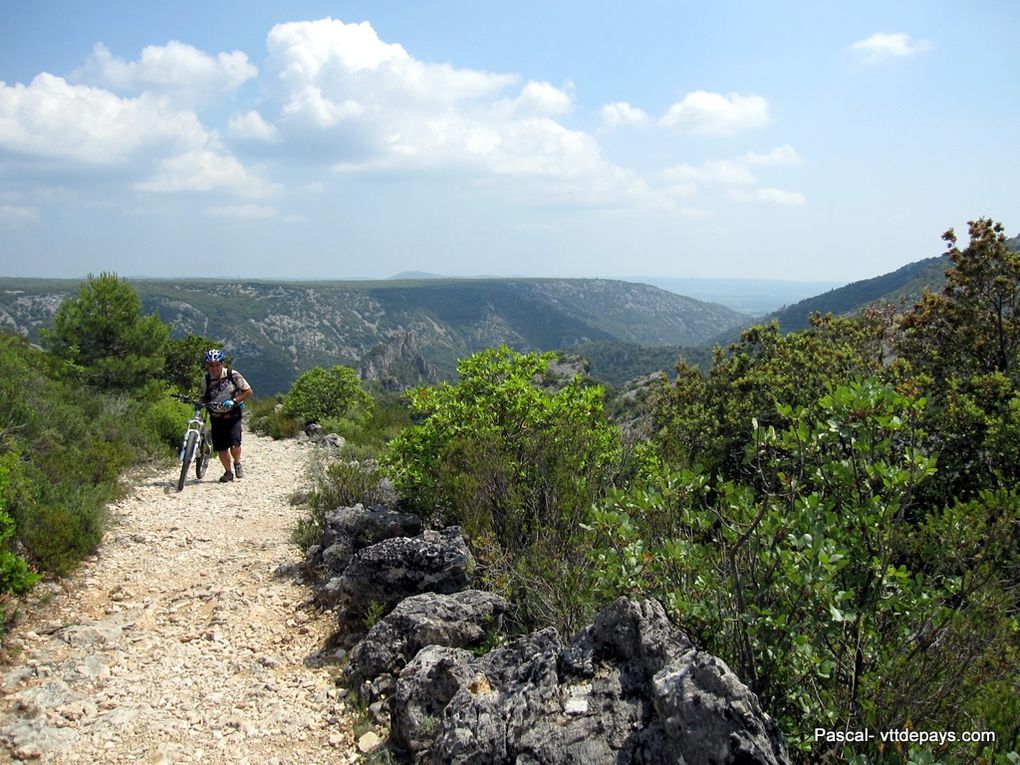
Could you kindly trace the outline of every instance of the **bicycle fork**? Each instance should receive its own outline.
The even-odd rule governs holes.
[[[193,419],[188,422],[188,427],[183,437],[179,451],[178,460],[183,462],[188,441],[190,434],[195,433],[200,439],[201,435],[201,429],[200,431],[201,422]]]

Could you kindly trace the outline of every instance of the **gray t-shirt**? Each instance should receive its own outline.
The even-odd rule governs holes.
[[[200,400],[218,404],[229,399],[234,398],[237,392],[249,390],[250,386],[238,371],[223,366],[219,378],[210,380],[208,371],[202,379],[200,386]]]

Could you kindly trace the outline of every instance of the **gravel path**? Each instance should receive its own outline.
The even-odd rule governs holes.
[[[307,445],[245,435],[245,479],[219,485],[220,466],[214,461],[204,481],[191,480],[179,495],[173,469],[141,477],[133,494],[111,507],[116,518],[97,555],[64,582],[37,587],[7,641],[7,659],[0,667],[0,759],[55,763],[247,763],[265,765],[354,762],[359,758],[354,740],[352,712],[335,685],[336,659],[327,645],[335,620],[310,606],[310,591],[300,579],[299,553],[287,538],[300,513],[287,500],[303,479]]]

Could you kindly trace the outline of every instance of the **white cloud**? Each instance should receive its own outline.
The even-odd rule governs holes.
[[[668,197],[678,199],[692,199],[696,197],[698,193],[698,185],[694,182],[672,181],[660,191]]]
[[[731,194],[734,198],[743,201],[754,201],[783,206],[804,206],[807,202],[806,196],[798,192],[792,192],[774,188],[760,187],[749,191],[744,189],[734,190]]]
[[[223,131],[248,151],[266,151],[267,161],[298,157],[317,167],[348,173],[409,172],[490,184],[531,203],[658,208],[682,213],[681,201],[695,198],[702,187],[741,189],[766,201],[791,193],[757,189],[759,168],[797,164],[800,158],[791,146],[779,146],[766,153],[669,168],[651,185],[634,172],[606,160],[594,134],[570,128],[565,119],[574,110],[574,85],[524,80],[517,74],[487,72],[418,60],[400,45],[382,41],[369,23],[353,24],[327,19],[276,25],[267,36],[268,51],[257,107],[240,106]],[[100,44],[75,76],[107,87],[73,84],[49,74],[40,74],[29,86],[0,84],[0,152],[93,177],[96,169],[132,190],[150,193],[203,193],[229,196],[208,207],[207,215],[251,220],[269,216],[289,222],[267,205],[230,203],[263,199],[280,190],[228,151],[216,130],[206,127],[185,101],[197,104],[212,93],[229,93],[259,74],[242,53],[210,55],[180,42],[145,48],[136,62],[123,61]],[[662,125],[696,133],[726,135],[769,123],[768,102],[758,95],[690,93],[659,121]],[[601,107],[603,127],[638,126],[653,122],[647,113],[623,100]],[[109,88],[139,94],[120,96]]]
[[[114,56],[101,42],[95,46],[91,58],[71,76],[73,80],[99,85],[117,91],[133,93],[147,92],[161,94],[189,104],[202,102],[210,98],[233,91],[258,74],[257,68],[249,62],[246,55],[239,51],[212,56],[189,45],[172,40],[166,46],[148,46],[142,50],[139,60],[130,62]]]
[[[646,124],[649,120],[649,115],[642,109],[635,107],[624,101],[604,105],[600,111],[603,126],[607,128],[614,128],[622,126],[638,126]]]
[[[283,115],[318,128],[329,128],[365,114],[366,108],[355,99],[333,100],[325,96],[320,87],[313,85],[308,85],[293,92],[288,103],[283,107]]]
[[[756,190],[755,194],[759,200],[768,203],[780,205],[795,206],[805,205],[807,201],[806,197],[801,193],[797,192],[793,192],[772,188],[764,187]]]
[[[17,228],[27,225],[37,223],[41,218],[39,208],[13,205],[0,205],[0,226],[8,228]]]
[[[697,91],[687,95],[682,101],[672,105],[660,121],[661,125],[697,134],[712,135],[730,135],[746,130],[763,127],[770,122],[767,100],[761,96],[733,94],[726,95],[701,91]]]
[[[275,125],[268,124],[258,111],[251,110],[243,114],[234,115],[229,121],[228,129],[231,136],[238,139],[268,142],[272,142],[278,138],[279,132]]]
[[[315,78],[334,61],[347,70],[353,72],[377,69],[384,64],[407,61],[410,57],[400,44],[385,44],[379,39],[370,23],[350,24],[329,18],[318,21],[286,23],[274,26],[269,33],[267,43],[270,53],[285,62],[283,78],[306,80]]]
[[[506,118],[536,116],[559,117],[569,114],[573,107],[573,97],[571,92],[557,88],[549,83],[529,81],[518,96],[513,99],[498,102],[495,107],[499,117]]]
[[[401,45],[381,42],[370,23],[348,24],[332,18],[317,21],[288,23],[274,26],[268,35],[267,44],[271,58],[270,67],[289,93],[300,97],[290,102],[288,112],[292,115],[301,115],[309,91],[317,93],[319,99],[333,104],[354,103],[363,104],[368,110],[397,105],[443,107],[477,99],[494,97],[519,80],[516,75],[501,75],[466,69],[459,69],[447,64],[430,64],[413,59]]]
[[[212,150],[204,149],[186,153],[162,160],[151,178],[136,184],[137,189],[150,192],[225,191],[247,197],[265,197],[276,190],[269,184],[253,175],[233,156]]]
[[[928,40],[914,39],[903,33],[876,33],[867,38],[851,44],[850,49],[862,54],[867,60],[875,62],[891,58],[901,58],[919,54],[932,48],[932,44]]]
[[[573,110],[573,84],[558,87],[546,82],[529,81],[522,85],[519,75],[480,71],[416,60],[402,46],[381,41],[369,23],[349,24],[331,19],[284,24],[272,28],[267,41],[270,56],[265,68],[275,79],[264,84],[279,112],[275,121],[283,145],[302,148],[319,161],[328,156],[332,169],[345,173],[394,171],[452,172],[533,180],[548,195],[588,199],[630,198],[642,184],[635,175],[603,159],[597,140],[587,133],[567,128],[559,120]]]
[[[686,163],[670,167],[662,172],[663,178],[668,181],[682,183],[730,185],[750,185],[756,181],[755,177],[744,163],[736,160],[716,160],[706,162],[699,166],[694,166]]]
[[[0,147],[15,153],[44,158],[56,158],[94,165],[123,164],[135,158],[138,153],[158,147],[198,147],[210,139],[193,112],[174,110],[161,100],[145,96],[134,99],[123,99],[106,90],[70,84],[62,78],[45,73],[37,76],[29,86],[0,84]]]
[[[244,196],[259,196],[272,192],[270,185],[249,173],[238,160],[223,149],[216,134],[205,129],[193,111],[176,109],[165,99],[144,94],[136,98],[123,98],[99,88],[71,84],[61,78],[43,72],[27,86],[0,84],[0,149],[27,160],[46,163],[49,168],[74,173],[108,169],[132,183],[135,189],[154,192],[223,190]]]
[[[764,154],[747,153],[744,157],[744,161],[753,165],[776,166],[784,166],[797,165],[801,164],[802,160],[800,156],[792,146],[787,144],[782,146],[776,147]]]
[[[260,220],[269,219],[275,217],[276,213],[274,207],[251,204],[245,204],[241,205],[228,205],[211,207],[206,210],[206,214],[213,217],[229,218],[239,220]]]
[[[705,187],[721,188],[733,199],[783,205],[806,205],[806,197],[798,192],[789,192],[774,188],[760,186],[753,167],[777,167],[801,164],[801,157],[791,145],[784,145],[775,148],[764,154],[748,153],[736,159],[707,161],[699,165],[684,163],[668,167],[660,173],[660,179],[665,182],[664,192],[681,198],[693,198]]]

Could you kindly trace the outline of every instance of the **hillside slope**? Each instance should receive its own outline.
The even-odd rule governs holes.
[[[782,330],[786,332],[802,330],[808,326],[808,317],[813,313],[842,315],[854,313],[877,301],[910,304],[916,301],[924,289],[939,291],[944,281],[944,272],[949,266],[949,258],[942,255],[911,263],[885,275],[855,282],[794,304],[766,316],[762,322],[777,320]]]
[[[772,313],[762,319],[761,324],[776,320],[784,332],[801,330],[808,326],[808,317],[813,313],[843,315],[853,314],[876,302],[908,307],[916,303],[924,291],[940,292],[945,284],[945,272],[952,266],[948,256],[944,254],[911,263],[885,275],[855,282],[802,301]],[[1009,248],[1020,252],[1020,235],[1005,242]]]
[[[650,286],[619,281],[587,279],[432,279],[367,282],[259,282],[130,280],[142,299],[145,312],[156,312],[173,327],[175,336],[196,333],[221,340],[262,394],[286,390],[297,374],[311,366],[341,363],[356,366],[401,332],[414,341],[404,344],[442,375],[452,375],[456,360],[486,347],[504,343],[519,350],[569,349],[583,343],[615,340],[647,346],[695,346],[743,322],[742,315],[721,306],[700,302]],[[79,281],[11,279],[0,279],[0,325],[37,339],[39,329],[49,324],[60,302],[76,293]]]

